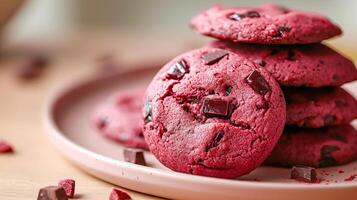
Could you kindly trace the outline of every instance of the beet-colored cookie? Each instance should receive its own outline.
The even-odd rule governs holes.
[[[160,70],[147,89],[146,94],[147,99],[144,108],[144,116],[145,120],[144,135],[150,150],[164,165],[175,171],[198,175],[228,178],[234,178],[248,173],[260,165],[270,153],[281,134],[285,121],[285,103],[281,89],[272,76],[265,70],[246,59],[231,52],[213,48],[201,48],[184,54],[175,58]]]
[[[266,163],[270,165],[283,166],[288,167],[296,165],[302,165],[314,167],[325,167],[339,165],[353,161],[357,159],[357,132],[351,125],[339,125],[341,126],[328,127],[330,128],[312,129],[286,128],[277,145],[268,159]]]
[[[302,127],[315,128],[334,125],[347,124],[357,117],[357,102],[355,98],[341,88],[321,88],[317,89],[303,88],[285,88],[284,92],[287,104],[287,117],[286,124]]]
[[[218,39],[236,42],[240,42],[262,44],[298,44],[317,43],[321,41],[341,34],[341,29],[326,18],[317,14],[292,10],[284,8],[280,6],[272,4],[265,4],[258,7],[228,8],[218,5],[215,6],[194,17],[191,21],[191,27],[201,34],[213,37]]]
[[[148,149],[147,145],[144,139],[142,131],[143,123],[141,112],[144,100],[144,91],[136,91],[132,92],[126,91],[124,92],[119,92],[114,95],[108,100],[100,105],[96,109],[93,117],[93,121],[97,130],[105,136],[109,138],[126,146],[135,148]]]
[[[329,47],[322,44],[298,45],[259,45],[235,43],[222,41],[217,41],[210,44],[208,46],[229,50],[234,52],[243,57],[249,58],[256,63],[270,72],[275,79],[283,86],[300,86],[313,87],[334,86],[338,86],[351,81],[357,80],[357,71],[352,61],[351,61]]]

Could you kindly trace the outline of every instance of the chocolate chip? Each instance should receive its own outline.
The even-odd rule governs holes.
[[[294,61],[295,61],[295,55],[294,51],[290,50],[287,52],[287,60]]]
[[[206,65],[211,65],[216,63],[221,60],[221,59],[227,55],[228,55],[228,52],[223,50],[219,50],[217,51],[208,53],[203,56],[203,58],[205,62]]]
[[[317,176],[316,169],[311,167],[305,166],[293,166],[291,172],[291,176],[290,174],[291,179],[293,179],[304,182],[311,183],[317,182]]]
[[[279,10],[283,13],[286,14],[290,12],[290,10],[289,9],[282,6],[279,6]]]
[[[226,85],[225,88],[225,95],[228,96],[231,94],[233,87],[229,85]]]
[[[128,193],[127,195],[127,193],[116,188],[113,188],[110,194],[109,200],[132,200],[132,199]]]
[[[323,117],[324,123],[324,125],[327,126],[331,125],[335,122],[336,118],[335,116],[331,115],[326,115]]]
[[[260,14],[256,11],[249,11],[243,14],[239,14],[235,13],[229,15],[228,18],[232,20],[239,21],[247,17],[250,18],[259,18],[260,16]]]
[[[278,27],[277,32],[276,30],[275,34],[272,35],[272,37],[283,37],[285,33],[289,32],[292,30],[290,29],[292,28],[288,27],[280,26],[282,27]]]
[[[252,18],[259,18],[260,16],[260,14],[256,11],[248,11],[246,14],[247,17]]]
[[[64,189],[62,187],[54,186],[49,186],[41,189],[40,190],[38,194],[37,200],[66,200],[68,199]]]
[[[265,67],[267,63],[263,60],[257,60],[254,62],[262,67]]]
[[[152,106],[150,101],[146,101],[144,104],[144,114],[143,112],[144,121],[147,123],[152,121]]]
[[[58,186],[63,188],[64,189],[67,196],[67,197],[72,198],[74,197],[75,189],[75,181],[72,179],[64,179],[59,181]]]
[[[181,79],[187,72],[188,74],[188,68],[187,63],[183,60],[181,60],[177,62],[172,66],[171,66],[167,72],[168,77],[174,79]]]
[[[145,160],[143,151],[138,150],[134,149],[124,149],[124,160],[128,162],[140,165],[146,166],[146,162]]]
[[[331,153],[332,153],[341,149],[337,146],[326,145],[322,147],[320,151],[320,158],[319,165],[320,167],[324,167],[333,166],[337,164],[336,160],[332,157]]]
[[[224,132],[220,132],[218,133],[217,133],[213,139],[208,145],[206,148],[206,152],[207,152],[213,148],[217,147],[224,136]]]
[[[230,102],[227,100],[219,98],[205,98],[203,101],[203,112],[206,117],[227,117],[229,116],[230,106]]]
[[[245,82],[257,93],[261,95],[265,95],[267,93],[271,91],[268,83],[260,73],[256,71],[253,71],[252,73],[248,75],[245,79]]]

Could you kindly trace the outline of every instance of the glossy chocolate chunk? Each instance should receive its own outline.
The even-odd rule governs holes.
[[[144,104],[144,114],[143,112],[144,121],[147,123],[152,121],[152,108],[151,103],[150,101],[146,101]]]
[[[184,74],[188,73],[188,67],[185,61],[183,60],[179,60],[181,61],[176,62],[167,72],[168,77],[174,79],[181,79],[184,75]]]
[[[146,163],[143,151],[138,150],[134,149],[124,149],[124,157],[125,161],[136,164],[146,166]]]
[[[66,200],[68,199],[64,189],[62,187],[54,186],[50,186],[40,189],[37,199],[38,200]]]
[[[248,85],[257,93],[261,95],[265,95],[266,93],[270,92],[270,87],[268,83],[260,73],[256,71],[254,71],[249,75],[247,76],[245,80]]]
[[[247,17],[250,18],[259,18],[260,16],[260,14],[258,12],[254,11],[249,11],[246,13],[242,14],[234,13],[229,15],[228,18],[232,20],[238,21],[243,19]]]
[[[203,101],[203,109],[202,109],[205,116],[210,117],[228,117],[229,115],[230,106],[230,102],[227,100],[219,98],[205,98]]]
[[[206,65],[211,65],[216,63],[221,60],[224,56],[228,55],[228,52],[223,50],[218,50],[218,51],[207,53],[208,54],[204,55],[203,59],[204,59]]]
[[[311,183],[317,182],[317,176],[315,168],[310,167],[306,166],[293,166],[292,170],[291,171],[291,179],[293,179],[304,182]]]

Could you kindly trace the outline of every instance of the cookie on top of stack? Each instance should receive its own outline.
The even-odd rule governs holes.
[[[283,134],[274,150],[266,163],[272,165],[284,166],[305,165],[315,167],[326,167],[344,164],[357,159],[357,132],[349,123],[357,117],[357,100],[339,86],[357,80],[357,70],[351,61],[334,50],[320,42],[342,33],[340,29],[326,18],[315,14],[291,10],[272,4],[267,4],[253,8],[225,8],[221,6],[215,6],[193,18],[191,24],[194,29],[202,34],[214,37],[220,41],[213,42],[208,46],[231,51],[253,61],[270,72],[283,88],[287,106],[287,112],[286,127]]]

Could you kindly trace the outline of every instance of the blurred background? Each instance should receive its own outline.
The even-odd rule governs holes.
[[[36,37],[54,37],[75,32],[102,31],[107,31],[114,30],[123,33],[129,33],[137,35],[142,38],[148,38],[159,35],[164,39],[170,40],[174,37],[183,37],[189,40],[201,40],[201,37],[189,30],[187,25],[190,18],[197,13],[216,3],[239,6],[254,5],[268,2],[260,0],[182,0],[114,0],[27,0],[16,17],[11,20],[6,29],[5,34],[15,40],[19,40]],[[298,1],[288,0],[273,0],[269,2],[276,2],[289,7],[304,10],[318,12],[329,17],[343,28],[345,32],[343,37],[334,42],[354,48],[357,41],[354,36],[357,34],[357,13],[355,10],[357,7],[357,1],[351,0],[302,0]]]

